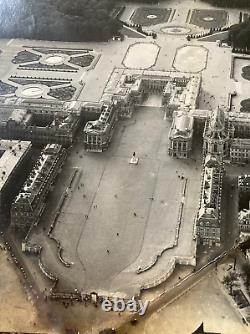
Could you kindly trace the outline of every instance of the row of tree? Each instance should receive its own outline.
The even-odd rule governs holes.
[[[235,48],[250,49],[250,20],[247,21],[236,25],[231,26],[229,30],[229,38],[228,36],[229,43],[231,46]]]
[[[201,1],[209,3],[214,6],[218,7],[233,8],[250,8],[250,4],[249,0],[201,0]]]
[[[110,16],[112,10],[114,5],[114,0],[48,0],[2,0],[0,10],[0,38],[23,38],[42,39],[67,41],[102,40],[107,40],[113,36],[121,27],[121,23]]]
[[[229,43],[232,47],[242,49],[250,49],[250,20],[245,21],[245,22],[231,26],[229,30]],[[213,5],[213,6],[229,8],[250,8],[250,1],[248,0],[203,0],[201,1],[207,2]],[[242,21],[242,12],[240,16],[240,17]]]

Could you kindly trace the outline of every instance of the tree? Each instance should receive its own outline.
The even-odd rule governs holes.
[[[233,291],[233,288],[239,285],[238,284],[236,281],[238,278],[238,274],[236,272],[232,271],[231,271],[227,274],[229,275],[224,276],[223,281],[222,281],[229,290],[231,295],[232,295]]]
[[[234,47],[239,48],[249,48],[250,46],[250,20],[236,25],[231,26],[229,30],[229,35],[228,39],[230,44]]]
[[[249,263],[245,263],[242,268],[246,276],[246,284],[249,289],[250,283],[250,265]]]
[[[249,0],[201,0],[201,1],[209,3],[217,7],[235,8],[250,8]]]
[[[107,40],[117,33],[122,25],[118,20],[112,18],[110,15],[114,5],[114,0],[39,0],[2,0],[0,11],[1,15],[0,26],[0,38],[25,38],[53,40],[74,41]]]

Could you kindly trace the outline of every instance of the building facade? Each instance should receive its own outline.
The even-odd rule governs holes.
[[[224,157],[229,157],[230,147],[230,140],[233,136],[233,128],[226,113],[222,109],[218,107],[217,109],[213,111],[210,117],[206,122],[203,136],[204,142],[203,150],[205,155],[208,154],[216,155]]]
[[[192,116],[189,116],[188,109],[187,111],[183,110],[183,112],[179,111],[174,115],[172,124],[170,129],[169,138],[169,147],[168,151],[169,155],[173,157],[184,158],[189,158],[192,148],[193,128],[193,124],[194,120]]]
[[[134,73],[128,70],[116,68],[113,72],[107,84],[102,97],[100,101],[95,103],[83,102],[82,113],[86,114],[92,113],[94,119],[87,122],[84,131],[84,143],[86,150],[90,151],[101,152],[107,149],[111,140],[114,129],[119,118],[130,118],[134,111],[135,107],[141,105],[145,96],[151,93],[162,94],[162,109],[166,117],[173,118],[173,124],[169,135],[170,139],[169,154],[173,156],[184,158],[189,157],[192,147],[193,121],[192,112],[197,108],[201,84],[201,76],[185,73],[146,70],[146,71],[141,70]],[[99,111],[98,118],[96,114],[97,109]]]
[[[242,175],[238,177],[238,188],[240,193],[250,193],[250,175]]]
[[[27,180],[26,181],[11,207],[11,228],[18,230],[24,230],[24,231],[37,225],[42,214],[46,206],[46,198],[54,182],[57,175],[60,171],[63,164],[66,158],[66,150],[61,145],[55,144],[48,144],[42,152],[40,157],[37,161]]]
[[[80,118],[80,105],[76,103],[77,108],[69,103],[62,103],[50,101],[23,100],[19,98],[0,100],[0,109],[1,113],[0,122],[0,137],[4,139],[15,139],[30,141],[35,144],[44,145],[51,143],[57,143],[63,145],[70,145],[73,141],[76,132],[79,126]]]
[[[222,159],[217,156],[213,156],[209,154],[205,158],[202,178],[202,182],[200,202],[200,206],[198,211],[196,228],[198,244],[213,246],[213,245],[220,246],[221,242],[221,202],[222,186],[224,171],[223,163]]]
[[[112,138],[115,128],[116,124],[118,120],[117,110],[113,104],[103,104],[101,109],[101,113],[99,118],[95,121],[88,121],[84,128],[84,146],[87,151],[96,152],[102,152],[107,150]]]
[[[25,171],[29,168],[27,167],[31,154],[31,149],[32,147],[31,142],[23,141],[0,140],[0,217],[1,221],[5,221],[9,216],[11,204],[21,187],[23,182],[25,181],[26,174]]]
[[[239,224],[239,228],[240,232],[245,233],[250,233],[250,207],[249,205],[249,209],[245,209],[239,212],[238,216]]]

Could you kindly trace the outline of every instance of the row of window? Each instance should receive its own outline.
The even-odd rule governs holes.
[[[186,150],[187,148],[187,142],[179,142],[173,141],[173,148],[176,149],[174,148]]]

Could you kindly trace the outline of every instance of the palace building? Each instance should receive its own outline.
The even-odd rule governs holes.
[[[50,143],[56,143],[64,145],[70,145],[78,128],[80,119],[80,104],[75,102],[75,104],[67,102],[64,103],[50,100],[25,100],[18,98],[7,98],[0,100],[0,137],[6,139],[13,139],[28,140],[35,144],[44,145]]]
[[[115,126],[118,119],[117,112],[113,104],[103,104],[101,108],[101,113],[99,118],[95,121],[88,121],[85,126],[84,131],[84,146],[87,151],[98,152],[107,150],[112,137]]]
[[[194,110],[198,107],[199,94],[201,85],[201,76],[192,74],[175,72],[154,71],[150,70],[146,71],[140,70],[134,71],[117,68],[113,72],[107,84],[102,97],[100,101],[95,103],[85,102],[82,105],[82,114],[87,114],[91,118],[91,114],[97,118],[88,122],[84,129],[84,142],[85,148],[89,151],[97,151],[101,152],[107,149],[111,140],[116,125],[119,118],[128,118],[132,116],[135,106],[141,105],[146,94],[152,93],[156,92],[162,94],[162,108],[166,117],[173,117],[173,122],[169,136],[170,140],[169,151],[169,155],[185,158],[189,157],[192,147],[193,125],[194,120],[192,114]]]
[[[0,218],[3,222],[5,218],[9,216],[11,204],[14,198],[17,194],[22,184],[25,180],[26,175],[25,171],[27,168],[27,164],[30,158],[31,154],[31,143],[27,141],[0,140]]]
[[[224,172],[223,161],[219,156],[208,154],[205,159],[204,164],[202,179],[201,195],[200,200],[200,206],[198,211],[197,220],[197,227],[196,225],[198,244],[202,244],[211,246],[213,245],[220,246],[221,240],[221,202],[222,184]]]
[[[106,85],[100,100],[95,102],[82,101],[64,102],[49,100],[31,100],[16,98],[0,98],[0,136],[4,138],[14,138],[29,140],[36,144],[58,144],[54,149],[54,153],[43,152],[44,156],[48,155],[49,165],[43,168],[51,170],[52,178],[41,177],[40,172],[35,172],[15,201],[12,208],[12,227],[25,228],[29,225],[36,224],[43,210],[44,201],[52,180],[64,159],[65,153],[59,145],[67,146],[72,143],[81,121],[85,122],[83,133],[84,146],[87,151],[96,152],[102,152],[108,149],[119,119],[130,118],[133,114],[136,106],[140,106],[147,95],[151,93],[161,94],[162,100],[163,121],[171,120],[171,124],[169,132],[169,145],[166,150],[170,156],[185,159],[191,157],[195,124],[199,124],[203,132],[203,143],[204,165],[199,212],[197,216],[197,230],[199,243],[220,245],[221,239],[220,233],[221,217],[221,192],[222,180],[224,172],[223,159],[228,159],[232,162],[240,163],[249,161],[250,151],[250,118],[242,112],[234,113],[220,107],[213,110],[199,110],[199,102],[202,79],[200,74],[184,73],[172,71],[132,70],[121,68],[115,68]],[[31,187],[32,197],[25,189],[29,189],[29,184],[37,184]],[[40,189],[38,185],[44,179],[45,185]],[[33,202],[34,207],[23,204]],[[38,181],[34,183],[33,176],[38,177]]]
[[[222,109],[218,107],[217,109],[213,111],[210,117],[206,122],[203,136],[204,142],[204,154],[208,154],[217,155],[223,157],[229,157],[230,147],[230,140],[233,136],[233,128],[230,122],[227,114]]]
[[[61,145],[55,144],[48,144],[42,152],[33,169],[18,195],[14,201],[11,208],[11,227],[14,229],[25,230],[37,225],[42,214],[46,206],[46,198],[54,182],[57,175],[60,171],[63,164],[66,158],[66,150]]]
[[[188,110],[182,110],[184,111],[179,111],[174,114],[169,136],[169,147],[168,151],[170,156],[182,158],[188,158],[192,149],[193,128],[194,118],[190,116]]]

